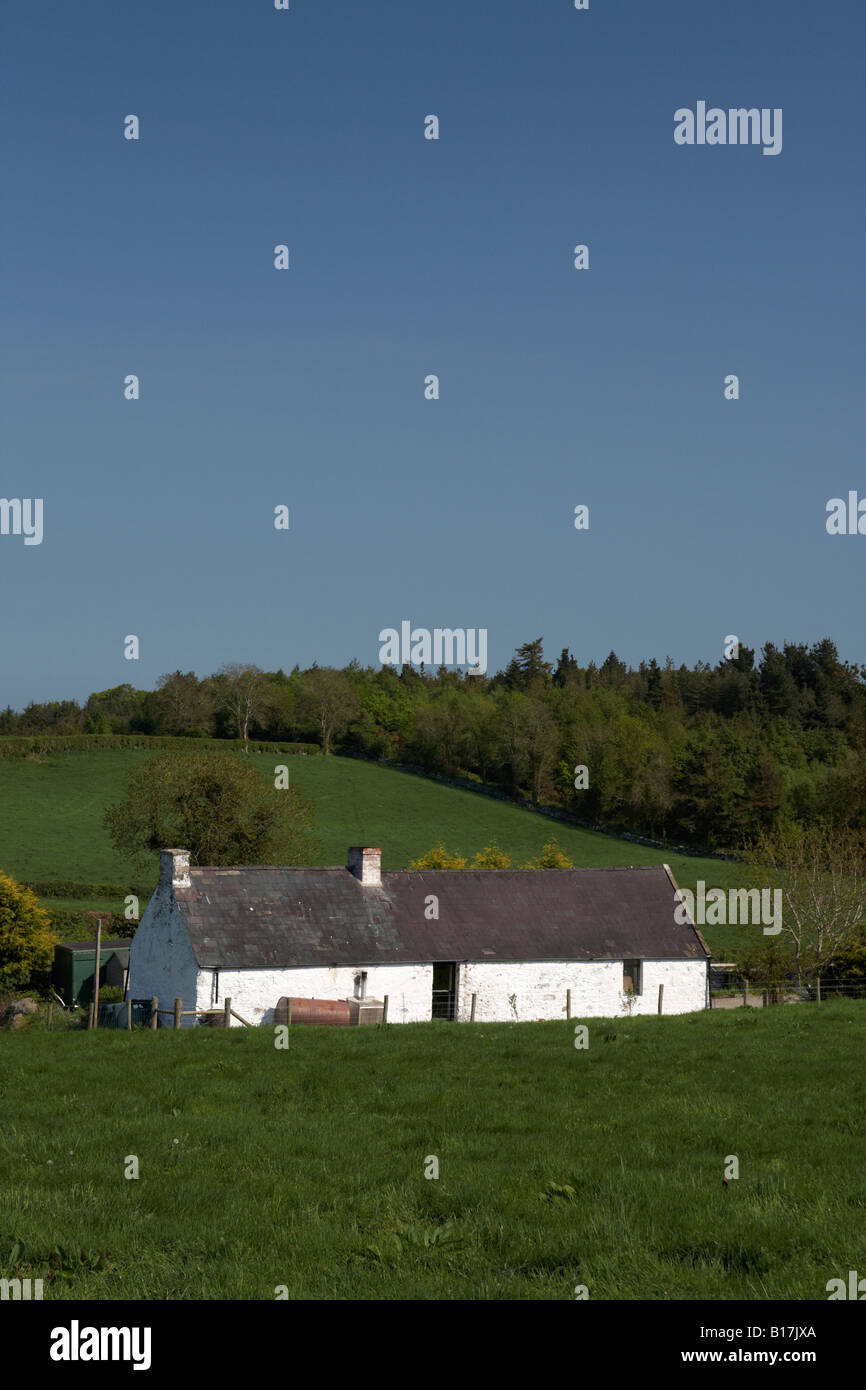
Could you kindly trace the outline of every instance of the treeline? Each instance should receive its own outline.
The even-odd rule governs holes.
[[[124,685],[91,695],[83,706],[68,700],[0,713],[0,734],[21,736],[134,735],[268,742],[315,742],[325,755],[336,751],[419,766],[426,771],[479,779],[515,797],[556,804],[592,824],[707,847],[733,850],[762,830],[793,824],[866,827],[866,670],[840,661],[834,642],[764,647],[758,662],[752,649],[741,647],[736,658],[691,667],[653,660],[631,669],[612,652],[603,663],[583,666],[565,649],[555,664],[545,661],[541,638],[521,646],[505,670],[490,676],[359,666],[268,672],[252,666],[227,666],[204,679],[178,671],[161,678],[153,692]]]

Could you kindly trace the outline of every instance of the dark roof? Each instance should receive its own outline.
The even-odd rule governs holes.
[[[509,961],[705,958],[709,954],[695,927],[675,923],[674,882],[664,867],[551,870],[459,870],[383,871],[381,887],[365,886],[346,868],[203,868],[190,868],[191,886],[173,889],[199,965],[206,968],[273,968],[451,961]],[[439,898],[439,920],[425,918],[425,899],[433,893]]]
[[[91,941],[66,942],[58,943],[55,949],[80,950],[88,950],[95,953],[96,947],[96,938]],[[111,948],[118,950],[130,948],[132,939],[111,940],[101,939],[101,952]]]

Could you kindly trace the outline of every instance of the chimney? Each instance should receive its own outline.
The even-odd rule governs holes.
[[[169,848],[160,850],[160,864],[159,883],[160,887],[174,888],[191,886],[189,871],[189,851]]]
[[[348,851],[348,870],[365,886],[381,886],[381,850],[377,848],[355,847],[350,847]]]

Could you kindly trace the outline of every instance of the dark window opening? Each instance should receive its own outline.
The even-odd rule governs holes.
[[[632,993],[637,996],[642,995],[642,962],[637,959],[623,961],[623,992]]]

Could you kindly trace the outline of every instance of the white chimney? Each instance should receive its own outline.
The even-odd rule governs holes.
[[[357,847],[350,847],[348,851],[348,870],[365,886],[381,886],[381,850],[377,848]]]
[[[161,887],[191,887],[189,868],[190,853],[186,850],[168,848],[160,851],[160,870],[159,881]]]

